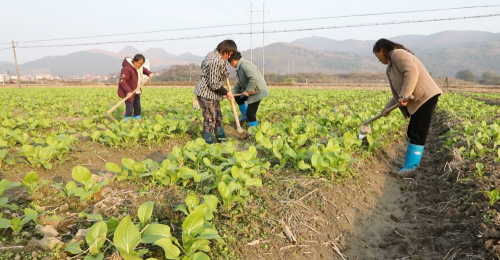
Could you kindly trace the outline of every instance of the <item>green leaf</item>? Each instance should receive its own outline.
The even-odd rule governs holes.
[[[144,227],[146,222],[151,218],[154,206],[154,203],[151,201],[149,201],[139,206],[138,211],[138,217],[140,221],[142,226]]]
[[[89,230],[86,236],[86,240],[87,244],[90,248],[90,252],[93,256],[99,253],[101,247],[104,245],[107,234],[107,226],[105,222],[104,221],[100,221],[100,222],[95,223]]]
[[[172,239],[171,231],[169,226],[161,224],[151,224],[143,231],[142,236],[142,243],[148,244],[150,243],[154,243],[158,240],[162,238],[165,238]]]
[[[123,259],[124,260],[143,260],[143,259],[137,256],[130,253],[125,252],[123,251],[119,251],[120,255]]]
[[[498,200],[500,193],[500,191],[497,189],[495,189],[491,191],[491,197],[493,198],[497,198]]]
[[[162,238],[154,243],[154,245],[156,245],[162,247],[165,253],[165,257],[168,259],[179,259],[180,251],[178,247],[174,245],[170,239],[166,238]]]
[[[101,253],[99,253],[99,254],[95,256],[90,256],[92,255],[85,256],[84,260],[102,260],[104,259],[104,255]]]
[[[205,239],[201,239],[196,241],[190,247],[188,255],[191,255],[200,250],[200,251],[209,252],[210,250],[210,249],[209,245],[210,241]]]
[[[178,174],[179,178],[181,178],[185,180],[190,179],[191,179],[198,173],[194,170],[190,169],[186,167],[181,167]]]
[[[206,254],[201,252],[197,252],[187,259],[188,260],[210,260],[209,256]]]
[[[0,229],[9,228],[11,227],[11,221],[7,219],[1,218],[0,219]]]
[[[66,245],[64,250],[71,253],[72,254],[79,254],[83,252],[80,247],[80,243],[78,242],[74,242],[76,243],[72,243],[66,244]]]
[[[206,195],[203,197],[204,203],[202,203],[206,205],[208,209],[205,214],[205,219],[208,220],[212,220],[213,218],[213,212],[217,212],[217,206],[219,202],[218,198],[216,196],[212,195]]]
[[[95,256],[89,255],[85,256],[84,260],[102,260],[104,259],[104,255],[101,253],[99,253],[99,254]]]
[[[197,208],[193,210],[190,214],[184,221],[182,225],[183,235],[183,240],[185,244],[188,241],[185,241],[184,237],[186,236],[190,238],[194,238],[203,230],[203,226],[205,213],[203,210],[203,207],[197,207]]]
[[[217,230],[209,228],[205,228],[197,237],[197,239],[207,239],[212,240],[210,239],[215,239],[219,241],[220,239],[220,237]]]
[[[113,239],[113,243],[118,250],[128,253],[132,252],[135,248],[140,242],[141,236],[137,227],[133,224],[129,215],[125,216],[116,229],[114,235]]]
[[[17,187],[21,185],[21,183],[17,182],[12,182],[6,179],[2,179],[0,182],[0,189],[3,189],[5,191],[15,187]]]
[[[21,223],[22,227],[23,226],[32,220],[34,220],[36,223],[38,218],[38,213],[34,210],[30,208],[25,208],[24,210],[25,216]]]
[[[28,173],[27,173],[23,179],[23,184],[31,189],[34,189],[36,184],[38,184],[40,180],[39,177],[39,176],[36,172],[32,171]]]
[[[86,217],[91,221],[103,221],[103,218],[101,214],[86,214]]]
[[[307,164],[302,160],[301,160],[298,165],[299,169],[304,170],[311,169],[311,166]]]
[[[211,159],[209,159],[206,157],[203,158],[203,163],[207,166],[211,166],[212,164],[210,160]]]
[[[115,218],[112,218],[106,221],[108,232],[111,233],[115,231],[118,226],[120,222],[119,219]]]
[[[178,211],[185,213],[187,215],[189,215],[189,213],[185,205],[183,204],[181,204],[179,205],[173,210],[177,212]]]
[[[113,163],[110,162],[105,165],[105,169],[110,172],[117,173],[121,173],[122,171],[121,167],[117,164]]]
[[[262,185],[262,180],[258,178],[251,178],[253,179],[248,179],[245,183],[245,187],[248,187],[252,186],[257,187],[261,187]]]
[[[73,168],[72,173],[72,178],[79,183],[83,184],[85,188],[86,191],[90,189],[93,185],[92,174],[88,169],[82,166],[77,166]]]
[[[195,208],[199,206],[199,199],[198,195],[191,193],[189,194],[188,194],[185,200],[186,201],[186,205],[190,212],[194,210]]]
[[[220,182],[218,185],[218,190],[222,198],[228,198],[230,195],[230,191],[226,184],[224,182]]]
[[[13,217],[15,218],[12,218],[11,223],[12,227],[11,227],[14,231],[19,232],[20,232],[23,226],[22,221],[22,220],[17,217]]]

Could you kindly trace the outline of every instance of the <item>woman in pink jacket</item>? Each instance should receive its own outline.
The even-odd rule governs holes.
[[[118,96],[122,98],[126,98],[127,94],[133,92],[134,94],[125,102],[126,108],[125,119],[128,120],[133,116],[134,119],[141,119],[141,102],[140,104],[141,89],[137,90],[137,87],[140,86],[144,78],[143,75],[145,75],[151,78],[155,75],[147,69],[143,67],[145,61],[145,57],[141,54],[138,54],[131,58],[126,57],[122,63],[123,69],[122,67],[118,90]]]
[[[375,44],[373,48],[373,52],[382,63],[387,65],[386,73],[388,78],[393,96],[382,111],[387,116],[386,110],[390,107],[398,103],[400,104],[400,109],[405,118],[410,118],[407,133],[409,140],[405,161],[403,168],[399,171],[399,175],[406,176],[413,174],[411,170],[416,169],[419,165],[422,157],[427,136],[438,99],[442,92],[421,62],[407,49],[402,45],[386,39],[380,39]],[[413,96],[412,100],[405,102],[405,98]]]

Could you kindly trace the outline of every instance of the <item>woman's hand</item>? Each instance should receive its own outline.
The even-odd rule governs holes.
[[[226,98],[229,100],[233,100],[234,98],[234,96],[230,93],[229,92],[226,94]]]
[[[150,73],[149,78],[152,78],[156,75],[154,73]]]
[[[398,102],[401,106],[407,106],[408,102],[403,99],[405,98],[400,98],[399,97]]]
[[[248,91],[244,91],[243,93],[245,96],[249,96],[250,95]]]

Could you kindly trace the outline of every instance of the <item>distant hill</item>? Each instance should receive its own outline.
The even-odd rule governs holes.
[[[475,31],[445,31],[439,33],[428,35],[407,35],[388,38],[389,39],[402,44],[417,54],[433,52],[453,48],[460,48],[493,41],[500,41],[500,33],[496,33]],[[360,41],[362,40],[346,40],[340,41],[322,37],[310,37],[296,40],[291,43],[305,47],[322,51],[335,52],[365,55],[371,55],[374,44],[377,40]]]
[[[7,74],[7,71],[9,71],[13,74],[15,74],[15,64],[10,62],[8,62],[0,61],[0,74]]]
[[[341,41],[320,37],[312,37],[295,40],[291,43],[274,43],[267,46],[265,50],[266,58],[265,72],[285,74],[290,73],[321,73],[330,74],[352,72],[383,72],[385,68],[372,53],[372,47],[375,40],[362,41],[358,40],[347,40]],[[434,76],[453,76],[460,70],[468,69],[479,75],[487,71],[500,75],[500,33],[494,33],[474,31],[447,31],[430,35],[412,35],[398,36],[390,39],[403,44],[412,50]],[[92,50],[77,52],[68,55],[47,57],[20,65],[20,74],[48,73],[65,76],[91,74],[91,75],[117,73],[121,68],[121,63],[126,56],[130,57],[138,53],[144,54],[151,62],[152,70],[159,71],[169,68],[174,65],[186,65],[192,63],[201,63],[204,57],[186,53],[175,55],[158,48],[152,48],[143,52],[131,46],[126,46],[122,51],[112,52],[100,50]],[[253,61],[262,71],[262,48],[255,48],[253,52]],[[10,69],[11,75],[15,73],[14,64],[7,62],[0,62],[0,73],[5,73]],[[250,61],[250,52],[244,50],[243,57]],[[172,73],[178,73],[176,68]]]
[[[483,73],[488,71],[496,74],[500,74],[500,41],[491,42],[478,44],[461,48],[448,49],[417,55],[427,68],[433,75],[440,76],[454,76],[459,70],[470,70],[479,76]]]
[[[125,57],[133,57],[135,54],[142,53],[145,57],[150,59],[152,70],[161,70],[177,64],[199,63],[204,58],[187,53],[177,56],[169,53],[162,49],[149,49],[144,52],[138,50],[131,46],[127,46],[122,50],[117,53],[100,50],[92,50],[77,52],[62,56],[52,56],[46,57],[20,65],[21,74],[26,74],[49,73],[55,75],[69,76],[90,74],[91,75],[106,75],[120,71],[122,62]],[[8,63],[0,62],[0,73],[5,73],[7,67],[15,65]]]
[[[265,47],[265,71],[283,74],[292,73],[309,73],[314,72],[331,73],[360,72],[364,71],[377,72],[382,72],[385,68],[373,57],[359,55],[328,52],[320,51],[289,43],[275,43]],[[262,48],[253,49],[253,62],[258,68],[262,70]],[[241,52],[245,59],[250,60],[250,51]]]

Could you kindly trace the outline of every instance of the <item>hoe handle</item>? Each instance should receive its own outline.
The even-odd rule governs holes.
[[[381,112],[374,117],[364,122],[362,125],[366,125],[370,124],[385,115]],[[395,109],[401,106],[399,103],[396,103],[396,104],[390,107],[385,111],[388,113],[389,113]],[[412,95],[410,96],[405,98],[404,101],[407,102],[411,100],[413,100],[414,96]]]
[[[128,99],[138,90],[139,90],[148,82],[150,78],[149,77],[144,81],[142,82],[140,86],[139,86],[133,91],[127,94],[126,97],[121,100],[114,106],[105,113],[109,114],[111,113],[115,110],[120,106]]]
[[[236,108],[234,102],[234,98],[230,100],[233,112],[233,114],[235,119],[237,130],[238,130],[242,129],[240,125],[239,119],[238,117]],[[228,90],[229,93],[232,94],[231,92],[231,88],[229,80],[230,79],[226,79],[226,83]]]

